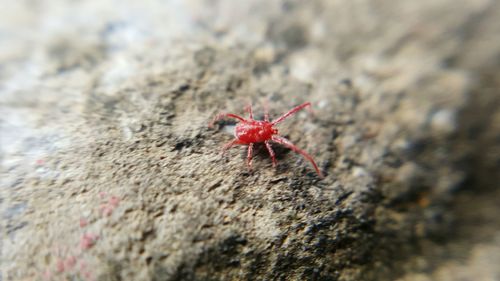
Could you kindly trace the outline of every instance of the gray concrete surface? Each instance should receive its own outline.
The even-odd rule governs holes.
[[[500,71],[500,5],[494,0],[354,1],[47,1],[0,1],[0,232],[0,280],[499,280],[500,221],[498,217],[500,148]],[[312,101],[314,114],[300,113],[279,126],[280,133],[314,156],[327,178],[319,179],[307,161],[287,149],[276,147],[279,166],[274,170],[264,148],[257,146],[253,172],[246,169],[244,148],[233,148],[224,159],[219,154],[221,146],[230,140],[234,122],[224,120],[211,129],[206,125],[221,110],[244,115],[244,106],[251,101],[259,118],[266,100],[274,117],[302,102]]]

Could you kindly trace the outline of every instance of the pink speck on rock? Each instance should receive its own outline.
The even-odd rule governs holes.
[[[65,263],[65,267],[68,269],[72,269],[76,264],[77,260],[75,256],[70,256],[66,258]]]
[[[65,269],[64,262],[62,259],[58,259],[56,263],[56,271],[60,273],[64,272]]]
[[[43,275],[43,279],[46,280],[51,280],[52,278],[52,274],[50,270],[48,269],[44,271]]]
[[[99,196],[102,200],[103,199],[107,196],[107,193],[105,192],[99,192]]]
[[[120,203],[120,199],[117,197],[116,196],[112,196],[108,201],[109,205],[110,205],[116,208],[119,204]]]
[[[80,244],[81,248],[84,250],[90,249],[93,245],[94,246],[96,240],[99,238],[98,235],[86,233],[81,237]]]
[[[93,281],[94,279],[91,273],[92,272],[90,272],[86,270],[82,271],[81,273],[85,279],[85,280],[89,281]]]
[[[87,263],[85,261],[81,261],[80,264],[80,271],[82,271],[86,269],[87,267]]]
[[[111,215],[113,211],[113,207],[108,205],[109,204],[102,204],[99,209],[100,209],[101,215],[105,216],[109,216]]]
[[[99,209],[102,216],[110,216],[113,212],[116,207],[118,207],[120,200],[119,198],[115,196],[111,196],[108,200],[108,202],[100,205]]]
[[[88,225],[88,221],[84,218],[80,218],[79,223],[80,227],[82,228]]]

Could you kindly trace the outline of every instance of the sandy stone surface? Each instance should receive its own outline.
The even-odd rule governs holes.
[[[500,280],[500,188],[500,2],[492,0],[356,1],[192,1],[13,1],[1,0],[0,21],[0,280]],[[279,125],[280,134],[313,155],[326,177],[319,179],[309,162],[287,149],[274,144],[279,165],[274,169],[264,146],[256,145],[253,171],[247,170],[245,148],[233,148],[221,159],[219,148],[233,138],[234,121],[224,119],[211,128],[207,125],[219,111],[244,114],[244,106],[253,102],[256,117],[261,119],[267,102],[272,118],[305,101],[313,103],[313,114],[303,111]]]

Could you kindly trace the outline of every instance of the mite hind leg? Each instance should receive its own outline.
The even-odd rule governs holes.
[[[320,178],[324,178],[323,174],[322,174],[314,160],[309,154],[297,147],[291,142],[285,138],[277,136],[272,136],[272,141],[283,145],[289,148],[295,152],[300,154],[310,162],[313,166],[315,170]]]
[[[273,150],[269,141],[266,141],[265,144],[268,151],[272,160],[272,164],[274,168],[275,167],[277,166],[277,161],[275,157],[275,154]]]

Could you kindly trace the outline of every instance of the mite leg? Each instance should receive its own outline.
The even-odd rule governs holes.
[[[273,126],[274,125],[277,124],[281,122],[288,117],[294,114],[298,111],[308,106],[310,107],[311,105],[310,101],[295,107],[286,113],[276,119],[277,120],[272,121]]]
[[[272,136],[272,141],[283,145],[289,148],[295,152],[300,154],[305,158],[310,161],[320,178],[324,178],[323,174],[322,174],[317,165],[311,156],[304,151],[295,146],[295,145],[285,138],[277,136]]]
[[[246,110],[249,114],[249,118],[250,120],[254,120],[253,117],[253,111],[251,103],[247,103],[249,104],[245,107],[245,112]]]
[[[272,149],[271,145],[269,141],[265,141],[265,144],[268,151],[272,160],[273,166],[274,167],[276,167],[277,163],[275,156],[275,154],[273,150]]]
[[[262,104],[263,102],[264,114],[264,121],[269,122],[269,103],[267,98],[265,99],[263,99]]]
[[[237,115],[229,113],[220,113],[216,115],[213,120],[209,123],[209,127],[212,128],[214,125],[214,123],[226,117],[237,119],[240,121],[245,121],[245,119]]]
[[[247,163],[250,170],[252,170],[252,163],[253,149],[253,145],[255,144],[251,143],[248,145],[247,158]]]
[[[233,146],[239,144],[241,144],[239,140],[237,139],[233,139],[233,140],[223,146],[221,153],[221,156],[225,156],[224,155],[228,149],[229,149]]]

